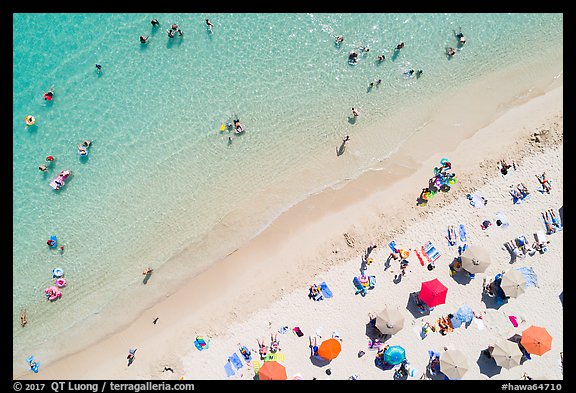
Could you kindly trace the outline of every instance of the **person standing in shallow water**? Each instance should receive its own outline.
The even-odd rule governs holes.
[[[209,31],[213,34],[213,25],[209,19],[207,18],[206,17],[205,22]]]

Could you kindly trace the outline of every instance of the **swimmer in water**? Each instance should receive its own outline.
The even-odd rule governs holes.
[[[235,119],[237,120],[234,120],[235,133],[240,133],[244,131],[244,130],[239,120],[240,119]]]
[[[208,30],[209,28],[210,33],[213,33],[213,24],[211,22],[207,17],[205,20]]]
[[[142,36],[142,35],[138,38],[140,38],[140,42],[143,44],[147,43],[149,38],[149,36]]]
[[[456,53],[456,50],[453,48],[451,47],[447,49],[447,54],[449,57],[453,57]]]
[[[52,85],[49,91],[45,93],[44,94],[44,99],[48,101],[51,101],[53,99],[54,91],[54,85]]]
[[[102,66],[100,64],[96,64],[95,66],[98,72],[102,72]]]
[[[154,18],[154,19],[151,20],[151,23],[153,27],[159,27],[160,25],[158,20]]]
[[[335,38],[335,42],[338,46],[340,44],[344,41],[344,36],[340,35]]]

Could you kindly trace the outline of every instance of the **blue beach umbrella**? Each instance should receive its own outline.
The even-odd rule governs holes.
[[[397,346],[392,346],[387,349],[384,354],[384,361],[389,364],[392,365],[396,365],[402,363],[406,358],[405,350],[403,347],[399,346],[395,345]]]
[[[470,307],[466,305],[462,305],[457,311],[455,315],[460,321],[464,323],[468,323],[472,321],[473,317],[473,311]]]

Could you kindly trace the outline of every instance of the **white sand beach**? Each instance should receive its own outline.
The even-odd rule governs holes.
[[[532,243],[534,234],[545,229],[540,213],[552,209],[559,217],[563,202],[563,89],[562,85],[507,110],[496,120],[454,146],[444,145],[429,156],[430,141],[422,137],[395,155],[381,170],[371,171],[337,189],[328,190],[299,203],[276,220],[256,238],[192,281],[107,339],[45,367],[37,374],[30,372],[15,376],[20,379],[177,379],[196,380],[255,379],[253,367],[245,365],[228,378],[224,366],[241,343],[251,349],[253,358],[258,358],[257,339],[262,338],[270,345],[270,335],[287,325],[288,333],[277,333],[288,378],[344,380],[356,374],[360,379],[393,379],[394,370],[382,370],[374,365],[375,353],[367,347],[368,312],[380,312],[385,306],[399,309],[405,320],[403,329],[386,340],[386,344],[403,346],[408,362],[418,371],[409,379],[419,379],[426,370],[429,349],[441,353],[445,348],[463,351],[469,367],[462,379],[521,379],[525,373],[533,378],[563,379],[560,357],[563,347],[563,231],[548,235],[548,251],[511,262],[511,254],[503,245],[523,234]],[[510,369],[497,367],[480,352],[499,339],[519,334],[532,325],[545,327],[553,338],[550,350]],[[469,281],[462,272],[452,277],[448,266],[458,254],[456,246],[449,246],[446,238],[448,225],[465,225],[468,244],[487,249],[493,263]],[[492,299],[483,300],[483,279],[491,280],[498,273],[521,267],[532,267],[539,285],[527,287],[524,293],[495,309]],[[444,156],[449,158],[458,180],[449,192],[439,192],[426,206],[416,206],[416,200]],[[438,278],[448,289],[446,302],[434,308],[429,315],[420,315],[409,302],[409,293],[419,291],[422,282]],[[455,311],[464,304],[472,308],[482,319],[475,318],[468,327],[462,326],[444,335],[430,331],[424,338],[420,332],[425,321],[433,324],[439,318]],[[327,365],[312,361],[308,338],[317,334],[323,339],[338,335],[343,351]],[[371,252],[372,263],[366,267],[366,274],[376,276],[376,284],[364,297],[356,295],[352,279],[360,274],[363,252],[374,242],[378,247]],[[400,273],[398,260],[386,265],[392,239],[399,247],[410,250],[408,269],[400,281],[394,278]],[[432,271],[421,265],[413,250],[431,241],[441,255]],[[327,283],[334,297],[318,301],[308,299],[309,286],[323,281]],[[526,184],[531,197],[514,205],[508,189],[520,183]],[[537,176],[544,172],[553,183],[550,194],[539,192]],[[465,195],[476,193],[489,201],[482,209],[472,206]],[[505,177],[499,172],[498,160],[517,164]],[[199,352],[194,345],[196,335],[209,340],[209,347]],[[135,361],[128,368],[126,357],[129,348],[137,348]],[[495,225],[499,212],[509,220],[509,226]],[[298,337],[290,331],[297,325],[305,335]],[[493,223],[484,231],[480,226],[485,219]],[[519,326],[514,327],[509,317],[516,317]],[[154,275],[148,285],[154,290]]]

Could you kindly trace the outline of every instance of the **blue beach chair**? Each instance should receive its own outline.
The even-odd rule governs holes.
[[[320,285],[320,289],[325,298],[331,298],[333,295],[326,282],[322,282]]]

